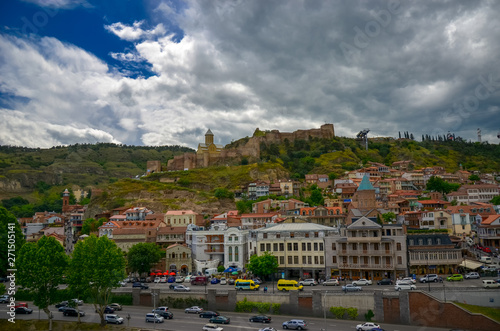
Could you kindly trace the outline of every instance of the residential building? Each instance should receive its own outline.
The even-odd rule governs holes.
[[[204,224],[203,215],[197,213],[191,210],[172,210],[165,213],[164,223],[168,226],[173,227],[185,227],[191,224],[198,226],[203,226]]]
[[[167,270],[175,272],[181,275],[187,275],[193,271],[192,262],[192,253],[190,248],[185,244],[174,244],[166,247],[166,254],[165,265],[167,266]]]
[[[407,276],[406,238],[404,225],[398,224],[385,224],[381,225],[365,217],[362,217],[351,224],[341,228],[338,235],[324,238],[327,249],[326,267],[329,277],[338,277],[340,276],[351,279],[355,279],[364,278],[374,280],[385,278],[390,278],[394,279],[400,276]]]
[[[241,225],[243,229],[255,229],[266,226],[266,224],[273,223],[275,222],[279,215],[279,213],[275,212],[274,213],[268,212],[270,213],[256,214],[242,214],[240,219],[241,221]]]
[[[464,185],[459,188],[456,192],[452,192],[447,195],[449,201],[457,200],[457,204],[469,204],[473,202],[489,202],[495,197],[499,195],[499,185],[495,184],[478,184],[474,185]]]
[[[259,214],[279,211],[281,213],[285,215],[287,211],[299,209],[305,206],[305,203],[299,200],[294,199],[282,200],[278,200],[268,199],[262,201],[256,202],[252,204],[252,213],[257,213]]]
[[[282,196],[284,196],[288,198],[293,196],[298,197],[300,194],[300,189],[303,185],[298,181],[294,181],[290,180],[288,181],[280,181],[279,183],[281,188],[282,194]]]
[[[242,230],[238,227],[228,227],[224,234],[224,267],[226,268],[231,267],[241,269],[245,268],[249,258],[249,251],[248,242],[249,230]]]
[[[306,278],[314,278],[316,279],[325,277],[325,251],[324,241],[326,236],[337,233],[337,229],[330,227],[317,224],[307,223],[284,223],[277,225],[273,225],[250,231],[249,248],[250,254],[262,255],[266,251],[273,254],[276,258],[278,263],[278,272],[279,278],[291,279]]]
[[[478,235],[480,244],[487,247],[494,248],[497,253],[500,248],[500,215],[491,215],[484,219],[481,223],[478,229]]]
[[[305,182],[310,185],[316,185],[321,189],[325,189],[332,186],[332,182],[333,181],[329,180],[328,175],[324,174],[306,174],[305,177]]]
[[[425,233],[421,234],[408,234],[407,238],[409,274],[423,275],[431,273],[446,275],[456,273],[457,267],[462,261],[461,249],[453,244],[448,234],[434,233]]]
[[[320,206],[316,207],[305,207],[300,209],[300,215],[309,222],[326,226],[339,228],[340,226],[345,224],[345,220],[346,216],[343,212],[342,207],[327,207]]]

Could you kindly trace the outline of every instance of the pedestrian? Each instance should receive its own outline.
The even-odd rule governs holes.
[[[265,286],[264,289],[264,293],[267,293],[267,286]]]

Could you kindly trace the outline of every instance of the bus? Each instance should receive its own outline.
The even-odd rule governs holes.
[[[293,280],[279,279],[277,285],[278,290],[283,291],[291,291],[296,290],[301,291],[303,290],[303,286],[298,283],[297,281]]]
[[[237,279],[235,282],[235,289],[238,290],[257,290],[259,289],[259,285],[254,283],[254,281],[253,280],[249,280]]]

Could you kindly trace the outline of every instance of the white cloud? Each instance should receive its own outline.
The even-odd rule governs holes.
[[[128,41],[135,41],[141,39],[147,39],[162,36],[166,33],[164,26],[160,22],[155,28],[148,30],[141,29],[145,21],[135,21],[132,26],[124,24],[120,22],[114,23],[110,25],[106,25],[105,29],[116,35],[121,39]]]
[[[91,7],[87,0],[21,0],[25,2],[33,3],[41,7],[61,8],[66,9],[71,9],[79,6],[90,7]]]

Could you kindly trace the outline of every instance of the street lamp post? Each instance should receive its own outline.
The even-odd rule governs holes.
[[[327,330],[326,313],[326,296],[328,292],[329,291],[325,291],[323,298],[323,302],[324,318],[324,329],[322,330]]]

